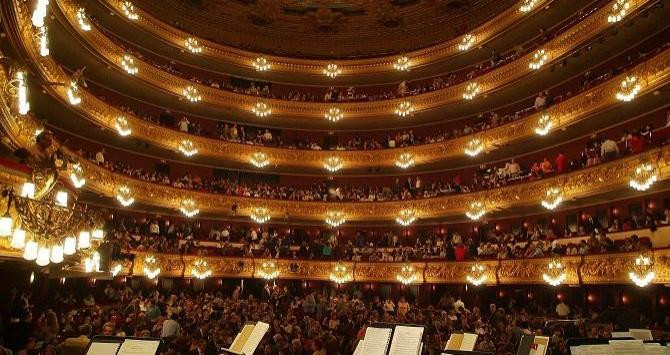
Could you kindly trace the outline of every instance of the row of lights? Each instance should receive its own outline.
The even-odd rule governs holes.
[[[49,0],[38,0],[32,15],[31,19],[33,26],[37,28],[36,36],[39,44],[40,55],[44,57],[50,55],[48,38],[47,31],[47,27],[45,23],[45,19],[47,15]]]

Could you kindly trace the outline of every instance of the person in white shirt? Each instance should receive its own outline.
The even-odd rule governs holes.
[[[173,313],[170,318],[167,319],[163,322],[161,334],[161,338],[173,338],[181,336],[181,328],[180,324],[176,321],[177,315]]]
[[[613,140],[608,138],[602,143],[601,148],[601,155],[603,159],[604,160],[608,160],[613,159],[617,157],[619,153],[619,149],[617,143]]]
[[[190,123],[186,117],[182,117],[182,118],[179,123],[179,130],[183,132],[188,132],[189,130],[189,125]]]
[[[105,149],[103,148],[95,154],[95,161],[98,165],[102,165],[105,163],[104,152],[105,154]]]
[[[570,313],[570,308],[562,299],[561,301],[556,307],[556,312],[559,317],[567,318]]]

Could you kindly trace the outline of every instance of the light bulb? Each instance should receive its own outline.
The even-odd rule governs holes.
[[[26,233],[25,230],[18,228],[12,233],[11,247],[15,249],[23,249],[26,245],[25,241],[26,237]]]
[[[0,219],[0,237],[7,237],[11,235],[12,231],[13,221],[10,215],[7,213],[6,215],[1,218]]]
[[[90,240],[90,236],[91,238],[90,232],[86,231],[82,231],[79,235],[78,246],[79,249],[87,249],[91,247]]]
[[[55,203],[60,206],[65,207],[67,207],[68,203],[68,195],[66,191],[58,191],[55,197]]]
[[[45,246],[41,246],[38,250],[36,261],[37,265],[42,266],[47,266],[50,262],[50,250],[49,248]]]
[[[23,256],[24,260],[34,260],[37,258],[38,254],[38,247],[39,249],[37,242],[31,240],[27,244],[26,242],[24,251]]]
[[[59,245],[55,245],[51,247],[50,261],[53,263],[57,263],[55,264],[61,263],[64,259],[64,253],[63,246]]]
[[[25,197],[33,199],[35,194],[35,184],[31,182],[25,182],[22,188],[21,197]]]
[[[76,253],[76,245],[77,241],[75,237],[71,236],[66,238],[64,242],[63,253],[66,255],[72,255]]]
[[[99,229],[94,229],[91,235],[93,240],[103,240],[104,238],[104,234],[103,230]]]

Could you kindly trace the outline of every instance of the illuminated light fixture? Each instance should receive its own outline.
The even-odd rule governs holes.
[[[550,260],[543,275],[543,280],[550,285],[555,287],[560,285],[566,280],[567,276],[565,269],[565,265],[557,258]]]
[[[55,198],[55,204],[62,207],[68,207],[68,196],[67,192],[61,190],[56,193]]]
[[[408,263],[403,264],[400,270],[396,276],[396,278],[401,284],[408,285],[414,283],[417,279],[417,273],[415,267],[411,263],[407,262]]]
[[[35,195],[35,190],[36,188],[34,183],[30,182],[25,182],[22,187],[21,195],[19,196],[24,197],[26,197],[32,199],[34,199]]]
[[[332,122],[336,122],[343,118],[344,114],[343,113],[340,109],[335,107],[332,107],[328,109],[328,110],[324,115],[326,119]]]
[[[395,111],[395,114],[401,117],[404,117],[410,115],[414,112],[414,108],[411,102],[409,101],[404,101],[399,104],[398,105]]]
[[[26,231],[22,229],[18,228],[17,227],[12,234],[12,238],[10,242],[10,244],[11,248],[16,249],[21,249],[25,248],[26,244]]]
[[[84,262],[84,266],[85,272],[91,273],[92,272],[100,272],[100,255],[97,251],[95,252],[94,252],[88,257],[83,260]]]
[[[161,270],[158,261],[153,255],[150,254],[145,256],[144,263],[143,271],[146,277],[153,280],[155,278],[160,274]]]
[[[47,266],[50,262],[50,248],[45,246],[41,246],[38,248],[38,252],[35,261],[38,266]]]
[[[36,260],[36,259],[38,255],[39,246],[37,242],[30,240],[32,241],[28,241],[25,245],[24,252],[22,256],[25,260],[30,261]]]
[[[203,51],[203,47],[199,44],[198,40],[192,37],[188,37],[185,42],[186,47],[190,52],[195,54],[200,53]]]
[[[63,246],[59,245],[53,245],[50,252],[50,257],[49,259],[51,263],[58,264],[64,261],[64,257]]]
[[[342,71],[338,66],[337,64],[331,63],[332,64],[328,64],[326,68],[325,67],[322,73],[331,78],[337,77],[340,73],[341,75]]]
[[[72,236],[65,238],[65,239],[63,247],[63,251],[65,255],[72,255],[76,253],[76,249],[77,239],[73,236]]]
[[[394,64],[394,68],[399,71],[407,71],[409,70],[411,66],[411,62],[409,58],[405,56],[402,56],[398,58]]]
[[[400,211],[399,212],[396,218],[396,222],[401,225],[404,226],[408,226],[414,222],[417,218],[416,212],[412,209],[404,209]]]
[[[28,101],[27,95],[26,74],[22,71],[18,71],[15,76],[15,84],[14,88],[16,92],[17,101],[18,109],[19,114],[23,115],[27,114],[30,109],[30,104]]]
[[[333,227],[337,227],[341,225],[346,222],[346,218],[344,213],[340,211],[329,211],[326,215],[325,222],[329,225]]]
[[[635,259],[634,263],[629,272],[629,277],[633,283],[639,287],[644,287],[650,284],[654,279],[656,275],[655,275],[653,262],[649,256],[640,255]]]
[[[478,83],[474,82],[470,82],[466,87],[465,93],[463,94],[463,98],[467,100],[471,100],[475,98],[480,91],[480,87]]]
[[[79,94],[79,87],[77,82],[78,81],[72,80],[68,88],[67,92],[69,103],[72,105],[76,105],[80,104],[82,100]]]
[[[396,166],[402,169],[406,169],[415,165],[415,162],[413,154],[407,152],[399,155],[395,162]]]
[[[44,21],[47,12],[47,8],[49,4],[49,0],[38,0],[35,8],[32,14],[32,24],[36,27],[44,27]]]
[[[135,200],[130,189],[127,185],[120,185],[117,191],[116,198],[119,202],[120,202],[122,206],[127,207],[133,204]]]
[[[87,249],[91,248],[91,233],[88,231],[81,231],[79,234],[77,245],[77,249]]]
[[[545,198],[541,201],[541,205],[545,208],[551,210],[555,209],[557,207],[562,203],[563,199],[563,194],[560,188],[555,187],[551,187],[546,190],[545,194]]]
[[[466,216],[472,220],[478,220],[482,217],[487,213],[484,203],[480,201],[473,201],[466,212]]]
[[[472,138],[468,143],[465,149],[464,150],[465,154],[469,156],[474,157],[478,155],[483,151],[485,147],[483,142],[480,139],[476,138]]]
[[[139,16],[135,9],[134,5],[129,1],[123,1],[121,8],[126,17],[131,20],[136,20],[140,17]]]
[[[250,218],[257,223],[262,224],[267,222],[272,218],[268,209],[264,207],[255,207],[251,209],[250,214]]]
[[[619,89],[616,94],[616,98],[621,101],[628,102],[633,100],[639,92],[641,88],[636,76],[626,76],[619,85]]]
[[[92,28],[90,23],[89,22],[88,17],[86,14],[85,9],[80,7],[77,11],[76,13],[76,17],[78,22],[81,29],[82,30],[86,32],[91,30]]]
[[[466,34],[461,41],[461,42],[458,47],[460,51],[465,51],[469,49],[474,45],[475,41],[475,36],[472,34]]]
[[[128,74],[133,75],[137,73],[138,72],[138,68],[135,64],[134,58],[130,55],[128,54],[124,54],[121,60],[121,65],[122,67]]]
[[[7,237],[11,236],[12,232],[13,224],[13,220],[9,213],[9,211],[6,211],[2,218],[0,218],[0,237]]]
[[[548,56],[545,49],[539,49],[533,54],[533,58],[529,64],[529,68],[535,70],[540,69],[546,62],[548,58]]]
[[[644,191],[649,189],[657,180],[657,174],[655,169],[652,164],[648,163],[640,163],[635,169],[633,176],[628,184],[634,189],[640,191]]]
[[[272,280],[278,277],[280,273],[279,268],[275,262],[273,261],[264,261],[261,265],[258,271],[258,275],[263,278],[267,280]]]
[[[183,91],[184,98],[185,96],[188,101],[189,101],[193,103],[198,102],[202,99],[201,95],[200,95],[198,90],[194,86],[188,85],[190,86],[185,87]]]
[[[40,48],[40,55],[43,57],[47,56],[50,54],[48,38],[47,33],[47,28],[48,27],[44,26],[39,28],[38,36]]]
[[[132,132],[128,121],[125,117],[121,116],[120,116],[116,118],[115,123],[115,128],[120,136],[129,136]]]
[[[353,273],[349,269],[346,264],[341,262],[337,262],[332,268],[329,277],[330,280],[338,284],[341,284],[349,282],[353,280]]]
[[[551,118],[548,114],[542,114],[542,115],[538,120],[537,127],[536,125],[535,131],[537,135],[543,136],[547,135],[553,127],[554,124],[552,119]]]
[[[344,164],[341,158],[334,156],[332,156],[327,158],[324,162],[324,168],[330,172],[336,172],[343,168]]]
[[[251,164],[258,168],[262,168],[266,166],[270,163],[268,158],[266,154],[262,152],[256,152],[249,159]]]
[[[272,111],[270,107],[267,103],[260,101],[256,103],[255,103],[251,110],[256,116],[260,117],[264,117],[269,116],[272,112]]]
[[[262,57],[258,57],[252,62],[252,66],[256,69],[255,70],[259,72],[263,72],[269,70],[271,67],[270,63],[266,58]]]
[[[192,276],[198,279],[203,280],[212,275],[212,271],[208,265],[207,261],[201,258],[198,258],[193,261],[191,272]]]
[[[619,22],[621,20],[625,17],[629,10],[631,5],[631,0],[616,0],[613,5],[608,16],[608,22],[613,23]]]
[[[467,282],[471,283],[475,286],[479,286],[485,283],[487,279],[486,271],[486,267],[478,262],[471,267],[470,273],[466,277]]]
[[[77,162],[71,166],[70,180],[75,188],[80,188],[84,186],[86,182],[86,181],[83,168],[80,163]]]
[[[92,229],[91,236],[93,240],[95,240],[100,241],[104,239],[104,231],[101,229],[94,229],[93,231]]]
[[[123,269],[123,267],[121,263],[117,261],[113,263],[110,269],[110,273],[111,272],[113,277],[115,277],[120,274],[120,273]]]
[[[190,157],[198,153],[198,149],[197,149],[192,141],[188,139],[185,139],[180,142],[178,149],[182,154],[188,157]]]
[[[182,213],[189,218],[190,218],[196,215],[200,212],[195,201],[194,200],[190,198],[185,198],[187,199],[182,200],[180,204],[180,208],[179,208]]]
[[[534,8],[538,1],[539,0],[524,0],[521,4],[519,9],[520,9],[521,12],[529,12]]]

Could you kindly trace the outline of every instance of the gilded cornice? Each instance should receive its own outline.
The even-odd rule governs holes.
[[[199,54],[214,58],[223,62],[245,67],[252,67],[252,62],[258,57],[265,57],[272,65],[272,71],[317,75],[322,76],[323,69],[330,63],[336,63],[343,71],[343,75],[349,75],[390,72],[396,70],[392,67],[399,56],[388,56],[365,59],[328,61],[324,60],[314,60],[267,55],[247,51],[213,42],[200,38],[196,38],[203,48],[203,52]],[[505,10],[490,20],[471,31],[477,38],[476,46],[483,44],[507,28],[520,21],[523,17],[531,16],[552,1],[549,0],[539,0],[531,13],[524,13],[518,10],[523,1],[519,1],[517,5]],[[161,39],[179,48],[185,48],[185,41],[192,35],[169,25],[136,7],[139,18],[134,21],[129,21]],[[411,59],[413,67],[428,65],[459,53],[458,46],[462,39],[462,35],[439,44],[404,54]],[[120,0],[103,0],[118,16],[125,18],[120,5],[124,2]]]
[[[266,102],[272,109],[272,115],[291,117],[302,117],[323,120],[324,114],[333,103],[298,102],[289,100],[267,99],[226,91],[195,83],[169,73],[139,59],[135,58],[138,71],[134,76],[152,85],[182,98],[184,88],[190,85],[197,88],[204,102],[228,108],[250,111],[254,104],[260,101]],[[344,113],[344,119],[354,119],[358,120],[382,116],[393,117],[393,112],[402,101],[411,101],[416,112],[438,108],[446,104],[462,100],[468,81],[442,89],[410,97],[378,101],[337,103],[337,107]],[[611,4],[608,4],[546,43],[542,48],[546,50],[549,62],[566,54],[598,33],[612,26],[607,20],[607,15],[611,10]],[[533,59],[534,53],[529,53],[514,61],[473,79],[479,86],[481,95],[507,85],[532,72],[528,65]],[[92,30],[81,34],[101,56],[105,58],[118,69],[122,70],[121,61],[126,52],[93,26]],[[57,1],[73,28],[78,29],[76,15],[77,5],[71,0]],[[634,6],[640,6],[649,0],[638,0]],[[23,17],[22,23],[30,22],[30,17]]]

